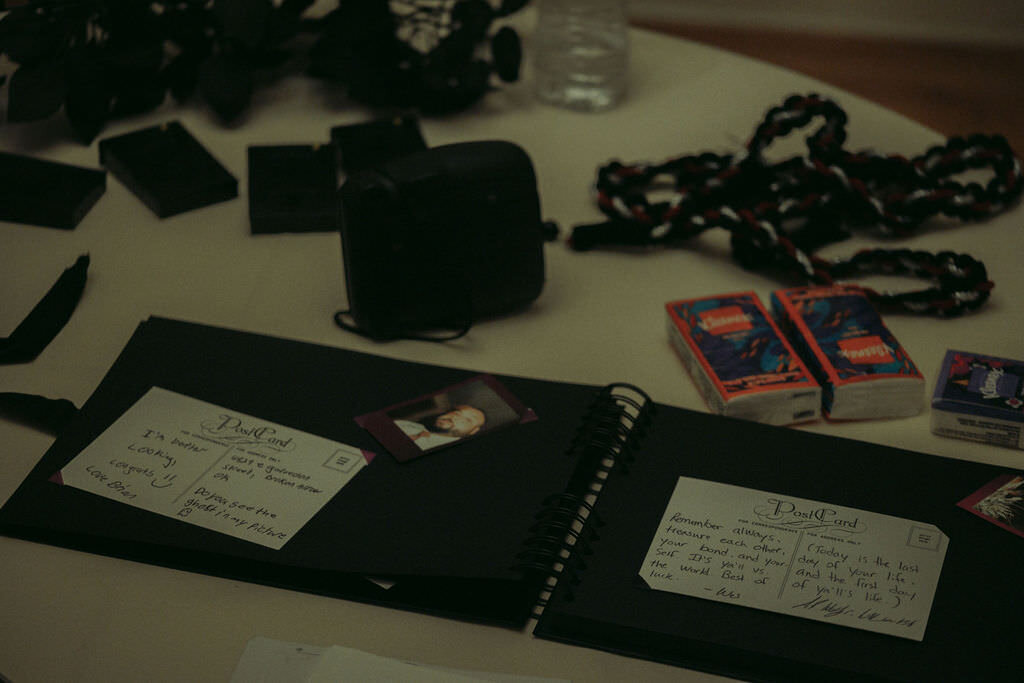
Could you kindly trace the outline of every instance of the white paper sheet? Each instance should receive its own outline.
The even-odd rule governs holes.
[[[371,453],[160,388],[155,386],[60,471],[62,483],[163,515],[279,550],[306,522],[366,465]]]
[[[307,644],[284,641],[258,636],[249,640],[233,672],[229,683],[304,683],[312,673],[326,648]]]
[[[451,671],[442,671],[432,668],[343,647],[334,646],[324,651],[307,679],[307,683],[331,683],[373,681],[401,681],[411,683],[481,683],[486,680],[467,674],[462,674]]]
[[[948,543],[944,533],[932,525],[851,508],[681,476],[662,518],[639,573],[651,588],[770,611],[922,641]]]
[[[336,683],[343,681],[416,681],[422,683],[437,681],[452,683],[456,681],[481,681],[487,683],[571,683],[568,680],[500,673],[471,671],[406,662],[340,646],[323,647],[254,636],[248,643],[230,679],[230,683],[314,683],[321,680]]]

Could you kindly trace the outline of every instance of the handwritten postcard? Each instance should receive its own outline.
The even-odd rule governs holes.
[[[60,471],[57,481],[110,499],[275,549],[283,547],[309,520],[371,460],[374,454],[160,388],[155,386]]]
[[[944,533],[932,525],[852,508],[680,476],[639,573],[650,588],[719,601],[922,641],[948,543]]]

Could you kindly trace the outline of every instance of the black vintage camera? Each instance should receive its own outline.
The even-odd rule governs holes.
[[[335,317],[340,325],[376,339],[421,338],[440,330],[463,334],[475,320],[513,312],[538,298],[544,282],[543,227],[533,165],[524,150],[509,142],[487,141],[454,144],[423,150],[356,173],[340,189],[339,213],[349,310]]]

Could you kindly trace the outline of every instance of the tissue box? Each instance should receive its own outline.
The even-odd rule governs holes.
[[[931,429],[934,433],[944,436],[974,440],[1001,446],[1024,449],[1024,362],[950,349],[946,354],[932,399]]]
[[[772,307],[777,319],[823,387],[823,411],[828,418],[835,420],[904,417],[920,414],[924,403],[924,379],[905,350],[882,321],[863,289],[848,284],[824,287],[809,287],[775,291],[772,295]]]
[[[770,317],[758,297],[752,291],[733,294],[669,302],[666,306],[669,338],[711,411],[720,414],[779,425],[816,419],[820,416],[821,388]]]

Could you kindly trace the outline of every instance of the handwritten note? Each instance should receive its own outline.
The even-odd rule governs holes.
[[[871,512],[681,476],[669,502],[639,573],[651,588],[770,611],[922,641],[949,539],[935,526]]]
[[[279,550],[303,525],[368,463],[371,453],[160,388],[154,387],[59,472],[62,483],[169,517]]]

